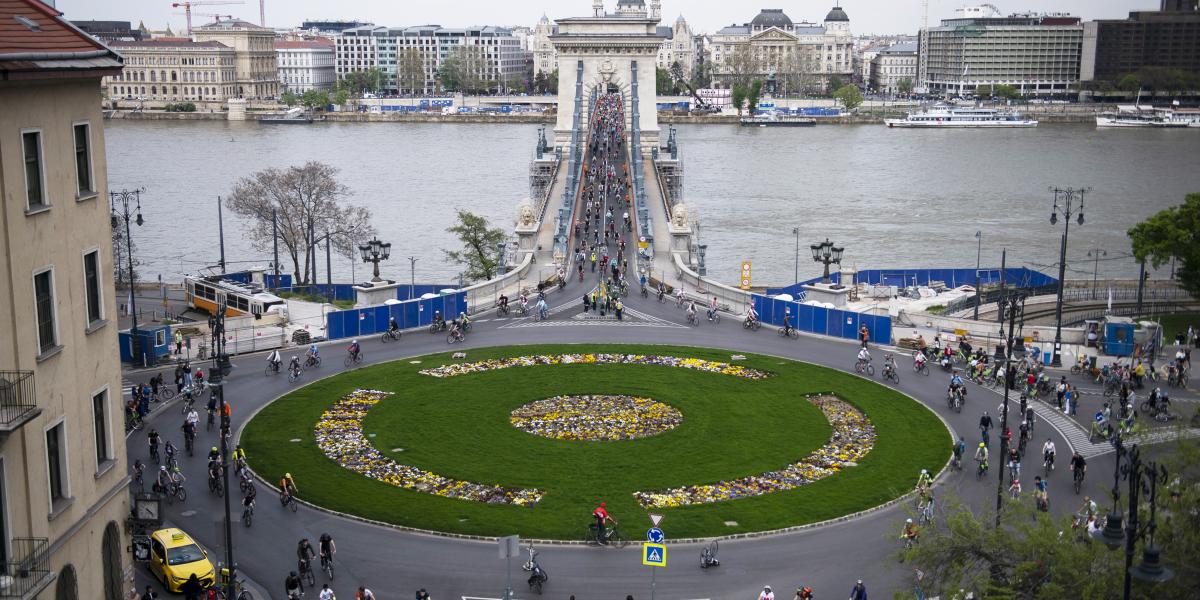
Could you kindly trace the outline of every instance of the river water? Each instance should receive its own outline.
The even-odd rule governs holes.
[[[1200,130],[1099,130],[1087,125],[1046,125],[1030,130],[890,130],[881,125],[820,126],[813,128],[744,128],[728,125],[683,125],[678,127],[685,168],[685,198],[699,222],[711,277],[734,283],[743,260],[753,261],[754,284],[787,284],[793,280],[796,238],[792,228],[800,228],[800,278],[820,274],[806,247],[827,237],[845,248],[844,265],[865,268],[910,266],[972,266],[977,248],[975,231],[982,231],[983,266],[999,266],[1001,248],[1008,248],[1008,262],[1056,274],[1062,219],[1056,228],[1048,222],[1053,198],[1050,186],[1093,188],[1085,197],[1085,225],[1071,224],[1068,277],[1089,278],[1095,265],[1087,255],[1092,248],[1104,251],[1099,276],[1136,276],[1125,230],[1146,216],[1182,202],[1186,193],[1200,191]],[[445,260],[443,250],[456,247],[446,228],[453,224],[456,209],[473,210],[510,232],[518,202],[527,196],[527,171],[538,127],[524,124],[436,124],[328,123],[305,126],[265,126],[252,123],[115,120],[106,124],[110,188],[146,186],[142,209],[147,223],[133,234],[143,263],[140,277],[173,281],[217,263],[217,197],[229,193],[237,179],[269,167],[284,167],[315,159],[334,165],[353,194],[349,201],[369,207],[382,240],[393,242],[392,260],[380,266],[385,276],[402,281],[409,279],[409,256],[415,256],[417,281],[455,281],[459,269]],[[242,223],[225,211],[226,253],[231,269],[270,262],[271,252],[253,249],[241,234]],[[349,258],[333,257],[334,280],[349,280],[352,266]],[[370,265],[354,266],[360,280]]]

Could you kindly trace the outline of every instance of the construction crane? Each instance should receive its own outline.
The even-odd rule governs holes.
[[[187,33],[190,37],[192,33],[192,7],[196,6],[213,5],[236,5],[245,4],[244,0],[195,0],[194,1],[176,2],[170,5],[174,8],[184,8],[187,22]]]
[[[692,112],[700,114],[706,114],[720,112],[719,108],[712,105],[702,97],[698,93],[684,75],[681,65],[677,63],[671,67],[671,74],[675,80],[683,84],[691,94],[696,103],[696,107]]]
[[[225,14],[204,13],[196,12],[192,13],[192,15],[199,17],[212,17],[216,22],[220,22],[221,17],[231,21],[234,17],[233,15]],[[175,15],[184,15],[187,13],[176,12]]]

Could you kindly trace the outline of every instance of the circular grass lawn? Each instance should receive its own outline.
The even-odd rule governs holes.
[[[588,344],[513,346],[468,350],[466,359],[452,359],[450,353],[433,354],[349,371],[300,388],[268,405],[247,424],[240,439],[253,469],[267,481],[277,481],[286,470],[296,478],[302,500],[370,519],[427,530],[489,536],[516,534],[532,538],[583,539],[592,509],[603,500],[628,537],[639,539],[649,511],[666,514],[665,526],[673,538],[704,537],[775,529],[825,520],[879,505],[911,490],[922,467],[936,472],[945,462],[952,439],[940,420],[928,409],[887,387],[845,373],[780,358],[748,354],[732,364],[772,373],[771,377],[753,380],[729,375],[656,365],[582,364],[526,366],[441,378],[418,373],[442,365],[514,356],[607,353],[658,355],[731,362],[728,351],[666,346]],[[326,456],[317,444],[314,428],[326,410],[357,388],[392,392],[366,413],[362,427],[371,445],[392,460],[446,477],[508,488],[537,488],[542,494],[536,505],[489,504],[404,489],[350,471]],[[827,444],[832,429],[823,412],[806,400],[806,395],[833,394],[863,412],[875,429],[874,447],[852,467],[795,489],[724,501],[648,511],[632,493],[733,480],[782,469]],[[513,410],[540,399],[575,395],[624,395],[651,399],[678,409],[684,416],[676,428],[651,437],[619,441],[554,440],[519,430],[509,421]]]

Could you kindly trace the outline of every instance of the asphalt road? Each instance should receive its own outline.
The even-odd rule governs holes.
[[[280,598],[284,576],[295,567],[294,548],[300,537],[314,539],[328,530],[338,543],[336,592],[348,599],[360,583],[391,598],[425,587],[434,598],[502,598],[505,585],[505,562],[497,558],[496,544],[405,532],[337,517],[303,506],[296,515],[278,506],[270,490],[262,490],[253,528],[234,525],[234,544],[242,573]],[[669,545],[669,567],[657,572],[656,597],[679,599],[752,598],[765,583],[783,592],[803,583],[822,595],[847,593],[854,580],[863,577],[872,593],[883,594],[903,587],[907,571],[894,557],[896,530],[905,517],[904,506],[895,506],[846,522],[785,534],[721,543],[721,567],[701,571],[698,562],[700,545]],[[552,315],[549,321],[481,315],[467,341],[453,349],[465,351],[485,346],[539,343],[650,343],[691,345],[777,355],[848,371],[855,359],[856,344],[825,338],[783,339],[771,327],[749,333],[729,314],[718,326],[703,320],[699,327],[685,326],[684,310],[635,295],[629,299],[625,322],[580,320],[580,294],[595,283],[589,275],[587,283],[573,282],[549,294]],[[541,561],[550,576],[545,592],[553,597],[600,598],[650,597],[650,568],[641,566],[636,544],[623,550],[547,545],[539,547]],[[196,456],[182,458],[190,495],[187,502],[166,508],[166,519],[190,532],[218,556],[224,556],[221,501],[206,492],[204,451],[216,442],[216,434],[200,431]],[[949,412],[944,401],[947,376],[937,372],[927,377],[914,374],[902,358],[899,389],[939,413],[954,433],[962,432],[971,443],[981,410],[994,411],[999,397],[974,385],[962,414]],[[238,433],[248,415],[295,387],[284,377],[263,377],[261,355],[238,357],[234,374],[227,381],[226,397],[232,404]],[[443,336],[410,330],[399,343],[380,344],[375,336],[362,340],[367,365],[449,349]],[[995,509],[995,458],[987,483],[977,482],[970,471],[946,473],[937,483],[940,495],[950,491],[984,512]],[[1050,477],[1050,509],[1062,515],[1076,510],[1082,502],[1070,489],[1069,474],[1061,468]],[[177,402],[151,414],[148,424],[182,446],[181,418]],[[1112,455],[1092,458],[1085,492],[1103,499],[1112,469]],[[305,373],[300,383],[341,372],[342,343],[326,346],[324,367]],[[149,461],[144,431],[129,437],[129,457]],[[1070,455],[1062,435],[1040,424],[1033,439],[1054,438],[1061,460]],[[623,529],[636,540],[648,524],[626,518]],[[529,597],[518,563],[513,575],[518,598]],[[670,517],[662,523],[670,544]],[[301,491],[317,482],[299,481]]]

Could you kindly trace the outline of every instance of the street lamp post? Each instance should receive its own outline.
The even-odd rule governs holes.
[[[997,462],[998,478],[996,504],[996,526],[1000,527],[1000,515],[1003,499],[1004,468],[1003,464],[1008,452],[1008,440],[1006,435],[1008,419],[1009,396],[1012,382],[1015,377],[1015,370],[1012,366],[1014,355],[1021,360],[1025,352],[1024,347],[1019,350],[1014,349],[1016,328],[1023,325],[1024,308],[1027,294],[1015,288],[1003,294],[997,301],[997,308],[1002,318],[1008,316],[1008,328],[1004,361],[1005,378],[1004,385],[1004,394],[1001,415],[1001,428],[998,438],[1000,442],[1000,449]]]
[[[145,188],[139,188],[131,191],[110,192],[111,212],[111,223],[113,228],[118,227],[120,219],[124,219],[128,275],[128,282],[130,293],[130,311],[132,322],[130,333],[136,348],[136,335],[138,331],[137,316],[134,283],[134,275],[130,226],[131,216],[136,215],[133,219],[137,226],[142,226],[144,222],[141,212],[140,201],[140,193],[144,192]],[[135,204],[132,214],[130,206],[131,201]],[[118,202],[120,207],[118,211]]]
[[[1175,577],[1173,571],[1161,564],[1161,548],[1154,544],[1154,533],[1156,529],[1157,493],[1159,485],[1165,485],[1168,479],[1167,469],[1154,461],[1142,462],[1139,446],[1135,444],[1125,450],[1118,435],[1116,442],[1118,451],[1116,472],[1114,476],[1114,507],[1107,517],[1105,527],[1100,532],[1095,532],[1091,535],[1113,550],[1125,546],[1125,563],[1123,587],[1123,598],[1127,600],[1131,598],[1132,579],[1153,583],[1162,583]],[[1119,495],[1118,479],[1123,476],[1129,484],[1128,498],[1129,516],[1128,524],[1122,532],[1122,517],[1116,506]],[[1140,496],[1144,492],[1147,496],[1150,509],[1149,521],[1144,528],[1139,527]],[[1137,542],[1145,538],[1142,563],[1134,567],[1133,562]],[[1123,457],[1126,464],[1120,464]]]
[[[976,293],[974,313],[974,320],[978,321],[979,309],[979,305],[981,300],[980,289],[980,273],[979,275],[981,256],[981,250],[982,234],[981,230],[977,230],[975,234],[977,241],[977,262],[975,274],[975,289]]]
[[[844,247],[835,247],[827,237],[824,242],[817,244],[809,245],[814,261],[824,264],[824,272],[822,283],[828,284],[831,283],[830,274],[830,264],[841,264]]]
[[[800,231],[799,227],[794,227],[792,231],[795,239],[795,259],[794,266],[795,264],[794,283],[798,283],[799,279],[799,261]]]
[[[380,262],[389,259],[391,250],[391,243],[384,243],[374,238],[365,244],[358,246],[363,262],[373,263],[373,274],[372,283],[377,283],[383,281],[380,276],[379,265]]]
[[[229,375],[233,368],[228,355],[225,351],[225,315],[227,308],[225,301],[220,301],[214,314],[209,320],[210,325],[213,363],[209,373],[209,383],[216,397],[220,418],[220,447],[224,493],[225,541],[228,572],[226,598],[235,598],[236,566],[234,560],[232,535],[229,446],[231,431],[231,418],[226,416],[227,411],[224,393],[224,381]]]
[[[1061,237],[1058,288],[1056,306],[1056,329],[1051,367],[1062,367],[1061,354],[1062,305],[1064,295],[1066,256],[1070,222],[1073,215],[1077,215],[1077,221],[1080,226],[1084,223],[1084,196],[1091,188],[1073,188],[1069,187],[1065,189],[1057,188],[1050,188],[1054,195],[1054,202],[1050,219],[1052,226],[1058,223],[1059,213],[1063,214],[1064,230]]]

